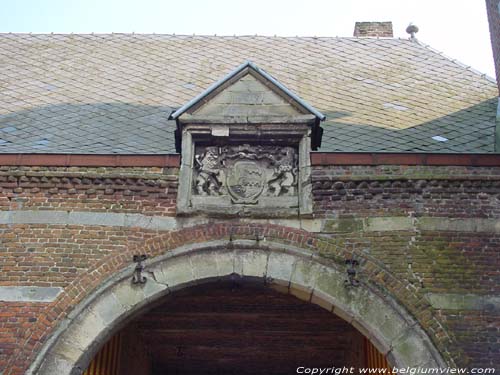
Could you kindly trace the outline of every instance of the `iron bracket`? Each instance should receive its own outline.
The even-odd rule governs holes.
[[[347,259],[346,258],[345,263],[347,267],[347,271],[346,269],[348,280],[347,278],[344,282],[344,286],[347,287],[355,287],[359,286],[360,282],[359,281],[356,277],[357,272],[355,268],[355,267],[359,265],[358,261],[354,259]]]
[[[138,264],[136,265],[132,279],[132,283],[135,284],[145,284],[147,280],[145,276],[144,277],[142,273],[145,267],[144,266],[143,262],[147,259],[147,255],[143,254],[141,255],[134,255],[133,257],[133,261]]]

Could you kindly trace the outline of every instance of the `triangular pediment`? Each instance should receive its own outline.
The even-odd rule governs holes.
[[[304,101],[267,73],[250,62],[246,62],[178,110],[173,114],[171,118],[181,120],[229,118],[240,119],[248,119],[250,123],[252,119],[260,119],[299,118],[310,121],[323,120],[325,116]]]
[[[191,113],[196,116],[228,116],[232,117],[273,116],[296,116],[306,114],[301,109],[294,106],[284,98],[256,78],[252,74],[248,73],[229,86],[224,89],[211,99]]]

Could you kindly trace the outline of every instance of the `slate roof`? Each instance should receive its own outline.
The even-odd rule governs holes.
[[[174,153],[174,122],[167,120],[170,113],[183,105],[246,60],[251,60],[325,115],[323,142],[320,151],[357,152],[493,152],[497,92],[495,82],[415,41],[389,38],[336,38],[239,36],[235,37],[121,34],[92,35],[0,34],[0,153],[44,153],[153,154]],[[447,142],[434,141],[433,136],[446,137]]]

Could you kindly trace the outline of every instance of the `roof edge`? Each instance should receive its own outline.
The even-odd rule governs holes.
[[[325,120],[326,116],[317,110],[294,93],[265,71],[252,62],[248,60],[222,78],[208,87],[208,88],[185,104],[170,115],[170,119],[176,120],[184,113],[213,92],[220,87],[247,68],[251,69],[269,81],[279,89],[316,117],[321,121]]]
[[[416,38],[412,41],[414,42],[430,51],[439,55],[451,62],[466,70],[471,72],[483,78],[492,83],[497,83],[496,78],[489,76],[489,75],[478,70],[469,65],[463,63],[459,60],[447,55],[443,52],[438,50],[423,42]]]
[[[67,167],[71,166],[80,167],[180,167],[180,154],[123,154],[119,155],[99,154],[49,154],[33,153],[29,154],[25,153],[0,154],[0,166],[52,166]]]
[[[478,167],[483,166],[487,167],[500,166],[500,154],[496,153],[399,153],[380,153],[360,152],[356,153],[334,152],[311,152],[311,165],[316,166],[355,165],[416,165],[439,166],[473,166]]]
[[[500,166],[500,153],[475,153],[471,154],[451,153],[375,153],[315,152],[311,152],[311,166],[360,165],[398,165],[459,166]],[[0,154],[0,166],[53,166],[66,167],[70,166],[83,167],[180,167],[180,154],[165,154],[159,155],[153,154],[143,155],[125,154],[121,155],[91,154]]]

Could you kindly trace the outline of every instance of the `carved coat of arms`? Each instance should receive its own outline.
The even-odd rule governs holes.
[[[266,181],[266,175],[264,170],[260,165],[253,161],[237,161],[228,172],[226,179],[227,188],[232,198],[234,203],[241,203],[254,204],[263,191]]]
[[[257,204],[260,197],[272,197],[293,196],[297,195],[297,151],[292,147],[254,146],[246,145],[217,147],[216,146],[200,147],[196,150],[193,184],[193,195],[204,196],[229,196],[232,202],[238,204]]]

